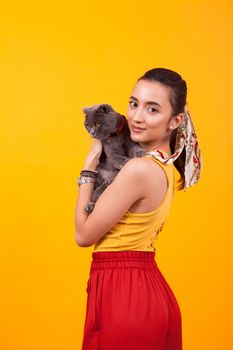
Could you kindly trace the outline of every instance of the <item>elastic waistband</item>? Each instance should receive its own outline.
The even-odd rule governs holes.
[[[105,252],[92,252],[92,259],[98,261],[104,261],[109,260],[113,261],[122,260],[135,260],[150,261],[154,261],[155,256],[155,252],[137,251],[109,251]]]
[[[110,268],[125,267],[147,268],[152,269],[150,268],[155,268],[156,263],[155,260],[155,252],[137,251],[111,251],[103,252],[92,252],[92,257],[91,270]]]

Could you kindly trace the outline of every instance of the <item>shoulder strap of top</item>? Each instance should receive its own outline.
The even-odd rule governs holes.
[[[148,157],[152,159],[154,161],[158,163],[164,168],[166,168],[174,164],[172,163],[169,164],[161,162],[160,160],[156,158],[152,155],[150,154],[148,154],[142,157]]]

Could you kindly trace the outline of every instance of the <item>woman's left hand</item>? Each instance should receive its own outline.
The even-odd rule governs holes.
[[[99,163],[99,159],[101,155],[102,151],[102,144],[101,140],[97,139],[94,139],[94,141],[85,160],[84,169],[95,170],[95,169]]]

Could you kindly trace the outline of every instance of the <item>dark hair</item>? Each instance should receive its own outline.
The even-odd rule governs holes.
[[[169,87],[170,93],[169,99],[171,104],[172,110],[171,117],[175,116],[180,113],[184,113],[184,108],[186,104],[187,91],[187,87],[186,83],[178,73],[169,69],[163,68],[155,68],[148,71],[136,81],[142,80],[146,80],[159,82]],[[174,165],[180,174],[180,178],[178,182],[180,184],[176,190],[182,190],[184,187],[184,181],[185,177],[184,176],[185,166],[186,152],[184,147],[181,153],[178,158],[174,161]],[[172,131],[170,139],[170,146],[172,154],[174,153],[176,140],[177,128]]]

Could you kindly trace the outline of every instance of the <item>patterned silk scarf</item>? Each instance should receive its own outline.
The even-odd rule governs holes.
[[[186,106],[185,105],[184,114],[184,119],[177,129],[177,133],[176,140],[175,149],[174,153],[170,156],[166,158],[162,152],[157,149],[147,153],[164,163],[169,164],[173,162],[178,158],[182,151],[184,147],[186,151],[185,166],[185,177],[184,192],[187,188],[192,186],[198,182],[200,178],[200,174],[202,167],[202,157],[197,136],[194,127],[190,114]]]

